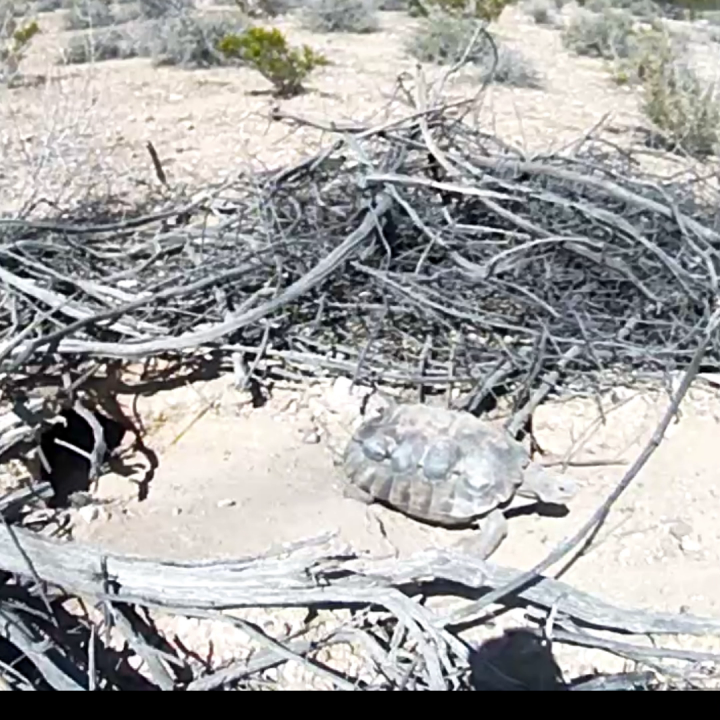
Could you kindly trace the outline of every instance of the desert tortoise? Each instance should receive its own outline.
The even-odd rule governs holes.
[[[448,527],[472,524],[484,517],[481,532],[468,547],[485,559],[496,550],[507,534],[507,521],[503,511],[516,495],[551,504],[563,505],[575,495],[577,485],[573,479],[552,472],[531,460],[524,447],[501,429],[497,429],[468,413],[420,404],[392,404],[377,417],[363,421],[353,435],[345,450],[343,464],[349,482],[345,495],[370,503],[378,501],[413,518]]]

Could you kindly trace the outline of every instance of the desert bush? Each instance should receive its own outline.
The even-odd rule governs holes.
[[[440,11],[456,17],[474,18],[488,22],[497,21],[506,7],[511,4],[513,0],[410,0],[410,15],[427,18],[434,11]]]
[[[624,10],[634,16],[641,18],[650,18],[662,16],[662,10],[660,5],[652,0],[584,0],[579,3],[580,7],[593,12],[601,13],[607,10]]]
[[[232,60],[218,49],[218,43],[226,36],[241,32],[246,28],[243,21],[238,18],[204,16],[191,12],[170,16],[150,26],[148,41],[142,51],[152,57],[156,65],[174,65],[186,68],[202,68],[232,64]]]
[[[69,64],[80,64],[118,59],[129,59],[143,54],[141,42],[125,29],[115,28],[109,28],[93,33],[71,37],[61,56],[61,62]]]
[[[668,35],[656,31],[655,36],[646,43],[637,63],[637,75],[641,84],[642,101],[641,108],[644,114],[671,144],[678,145],[693,156],[704,156],[717,152],[720,139],[720,93],[716,83],[706,83],[699,78]]]
[[[541,25],[553,25],[557,22],[556,13],[556,6],[549,0],[529,0],[524,7],[525,12],[531,17],[536,24]]]
[[[0,7],[0,82],[11,86],[19,77],[19,67],[32,40],[41,31],[38,23],[33,19],[25,19],[17,16],[17,6],[11,2],[1,2]]]
[[[232,0],[232,2],[221,3],[224,4],[233,4],[240,9],[241,12],[248,17],[260,17],[271,18],[288,13],[298,8],[303,4],[303,0]],[[216,5],[220,3],[216,0]]]
[[[409,10],[410,0],[378,0],[377,5],[377,9],[381,11],[402,12],[406,12]]]
[[[273,84],[275,95],[279,97],[291,97],[304,91],[303,83],[314,69],[330,64],[327,58],[306,45],[296,48],[290,47],[284,35],[277,28],[268,29],[257,27],[246,30],[241,34],[229,34],[222,39],[217,48],[228,57],[240,59],[259,72]]]
[[[190,12],[196,9],[194,0],[139,0],[139,12],[142,17],[148,19],[156,19],[179,15]]]
[[[542,77],[534,64],[518,50],[499,45],[497,63],[493,77],[493,82],[511,87],[539,89],[543,86]],[[488,71],[492,68],[492,53],[487,49],[485,64]]]
[[[563,29],[562,35],[563,43],[566,48],[578,55],[592,56],[607,59],[627,58],[633,52],[635,35],[634,22],[632,16],[627,12],[607,9],[600,13],[585,11],[579,11]]]
[[[444,65],[459,62],[463,57],[475,34],[476,28],[466,20],[445,14],[433,14],[429,20],[420,26],[408,42],[407,51],[414,57],[422,62]],[[541,76],[534,64],[519,51],[505,46],[494,40],[497,51],[497,63],[494,68],[493,83],[515,87],[538,88],[542,86]],[[465,60],[488,73],[492,70],[495,56],[491,45],[483,35],[478,35]]]
[[[35,10],[40,13],[45,12],[52,12],[60,9],[64,7],[63,0],[37,0],[35,4]]]
[[[8,16],[16,18],[26,18],[31,15],[31,11],[32,9],[29,3],[22,0],[0,0],[0,18]]]
[[[302,13],[302,22],[305,28],[314,32],[338,32],[367,33],[376,31],[380,27],[376,12],[375,0],[309,0]]]
[[[410,37],[406,45],[406,51],[419,61],[443,65],[456,63],[462,58],[476,31],[476,27],[466,20],[444,13],[434,12],[428,17],[427,21],[422,23]],[[479,36],[467,56],[468,62],[475,63],[482,62],[488,50],[486,38]]]
[[[78,30],[82,29],[107,27],[116,24],[117,19],[109,0],[73,0],[68,10],[65,20],[65,27],[69,30]]]

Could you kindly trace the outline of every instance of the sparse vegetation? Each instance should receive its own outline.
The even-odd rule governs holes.
[[[106,28],[85,36],[72,37],[62,55],[62,62],[77,64],[115,59],[126,59],[134,57],[150,57],[156,65],[173,65],[189,69],[232,64],[231,60],[217,49],[218,42],[226,35],[244,31],[243,21],[222,16],[206,16],[193,12],[168,15],[161,19],[145,21],[132,28]]]
[[[628,58],[633,51],[635,34],[633,17],[628,13],[621,10],[606,9],[600,13],[595,13],[585,10],[578,12],[563,30],[562,36],[563,42],[566,48],[578,55],[598,57],[610,60]]]
[[[33,38],[40,32],[40,28],[36,20],[24,20],[22,16],[18,19],[16,6],[11,2],[2,2],[0,6],[0,83],[11,85],[19,78],[19,67]]]
[[[219,42],[226,36],[243,31],[245,27],[242,20],[225,17],[204,16],[197,13],[185,13],[168,17],[154,25],[155,30],[150,33],[148,53],[157,65],[175,65],[186,68],[203,68],[231,64],[230,59],[217,49]]]
[[[216,4],[235,5],[242,13],[248,17],[261,17],[272,18],[289,12],[302,4],[302,0],[227,0],[223,2],[215,0]]]
[[[473,46],[469,48],[477,27],[463,19],[443,13],[433,13],[425,24],[421,25],[408,43],[407,51],[422,62],[444,65],[460,62],[467,50],[466,61],[481,68],[488,73],[493,69],[494,54],[490,44],[483,35],[477,37]],[[538,88],[542,86],[541,76],[532,62],[519,51],[507,47],[495,41],[498,55],[493,77],[495,83],[515,87]]]
[[[139,12],[142,17],[148,19],[156,19],[180,15],[195,10],[195,0],[139,0]]]
[[[418,28],[412,35],[406,45],[406,51],[419,61],[443,65],[452,64],[460,60],[473,39],[476,29],[474,25],[461,18],[441,12],[434,12]],[[473,63],[482,62],[487,50],[487,42],[481,35],[467,54],[467,61]]]
[[[39,13],[48,12],[52,12],[61,9],[64,5],[63,0],[37,0],[35,6],[36,11]]]
[[[512,87],[538,89],[543,86],[542,77],[533,63],[519,51],[505,46],[501,45],[498,48],[498,59],[493,78],[495,83]],[[487,52],[486,61],[489,71],[492,58],[491,53]]]
[[[123,29],[117,28],[108,28],[97,32],[84,35],[73,36],[62,54],[62,61],[68,64],[80,64],[119,59],[128,59],[143,54],[142,41]]]
[[[539,25],[553,25],[557,22],[556,13],[556,6],[549,0],[530,0],[526,4],[524,9],[527,14],[532,17],[534,22]]]
[[[583,8],[592,12],[601,13],[607,10],[623,10],[636,17],[646,19],[657,17],[663,14],[661,6],[652,0],[584,0],[578,4]]]
[[[691,155],[706,156],[717,151],[720,140],[720,93],[716,83],[707,83],[700,79],[678,51],[668,35],[656,31],[655,35],[647,39],[636,63],[636,76],[641,84],[642,110],[646,116],[671,145],[678,145]]]
[[[68,9],[65,19],[65,27],[69,30],[76,30],[92,28],[101,28],[110,26],[116,24],[118,20],[111,4],[106,0],[74,0]]]
[[[681,147],[687,152],[696,156],[708,155],[716,151],[720,137],[720,96],[716,85],[703,82],[686,61],[688,38],[676,32],[671,34],[664,24],[656,18],[645,28],[637,28],[629,11],[605,9],[597,14],[584,10],[566,27],[563,37],[566,46],[577,54],[600,57],[611,62],[613,76],[617,83],[638,85],[642,96],[642,111],[668,144]]]
[[[456,17],[473,18],[489,22],[497,21],[506,7],[511,4],[513,0],[410,0],[410,6],[411,14],[415,16],[429,17],[433,10],[442,12]]]
[[[228,57],[241,59],[260,73],[273,84],[276,97],[291,97],[305,91],[303,83],[314,69],[330,64],[328,59],[305,44],[299,48],[290,48],[284,35],[276,28],[268,29],[257,27],[249,29],[241,34],[228,34],[218,43],[218,50]]]
[[[310,0],[303,11],[302,18],[304,28],[314,32],[341,32],[364,33],[374,32],[379,29],[375,0]]]

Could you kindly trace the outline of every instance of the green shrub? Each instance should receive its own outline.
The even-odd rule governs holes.
[[[19,67],[32,40],[41,31],[37,21],[33,20],[18,21],[16,13],[17,7],[12,3],[0,3],[0,82],[11,86],[19,78]]]
[[[285,37],[277,28],[268,29],[256,27],[247,30],[241,34],[228,34],[218,44],[218,49],[228,57],[241,59],[260,73],[273,84],[276,97],[291,97],[304,91],[303,82],[314,69],[330,64],[327,58],[305,45],[299,48],[293,48],[289,46]]]
[[[314,32],[336,32],[367,33],[377,31],[379,26],[374,0],[309,0],[303,12],[302,17],[303,26],[307,29]]]

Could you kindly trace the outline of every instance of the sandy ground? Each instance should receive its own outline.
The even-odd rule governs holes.
[[[334,529],[358,550],[381,554],[402,553],[455,541],[459,534],[420,525],[396,513],[344,498],[331,450],[341,445],[357,416],[357,400],[343,384],[282,391],[263,408],[251,409],[227,377],[140,400],[137,412],[152,429],[145,441],[160,459],[142,503],[130,478],[112,472],[101,479],[99,494],[109,505],[77,512],[74,537],[118,551],[178,559],[255,554],[289,541]],[[61,201],[89,178],[129,197],[142,196],[144,185],[154,182],[144,143],[153,140],[174,183],[202,184],[227,177],[246,166],[279,165],[297,159],[326,139],[314,130],[292,131],[265,118],[274,101],[249,92],[265,88],[263,80],[248,70],[226,69],[190,72],[172,68],[152,68],[147,60],[105,62],[93,67],[52,68],[53,81],[43,86],[0,92],[0,191],[6,209],[17,208],[35,193]],[[562,578],[577,587],[624,606],[720,615],[720,553],[717,543],[720,483],[715,463],[720,407],[717,388],[697,388],[662,445],[612,512],[596,546]],[[493,87],[485,101],[486,126],[506,139],[539,152],[574,141],[612,111],[609,122],[622,130],[642,123],[635,94],[613,84],[599,61],[568,56],[555,29],[537,26],[517,9],[510,9],[498,27],[500,37],[521,50],[540,67],[546,84],[542,91]],[[572,468],[582,487],[566,518],[523,516],[511,519],[509,536],[492,561],[525,569],[544,557],[552,546],[583,524],[611,490],[648,439],[668,400],[661,395],[618,390],[607,402],[608,422],[597,429],[597,408],[591,400],[549,405],[537,412],[535,427],[541,447],[560,456],[586,432],[591,435],[574,460],[616,460],[618,465]],[[309,42],[332,57],[334,64],[313,76],[314,92],[282,103],[283,110],[303,117],[373,124],[408,110],[392,99],[398,72],[413,72],[413,61],[403,52],[403,42],[414,21],[384,12],[382,33],[375,36],[308,36],[289,18],[276,22],[296,41]],[[571,677],[593,669],[619,670],[621,661],[583,649],[561,648],[557,653]],[[64,40],[57,14],[42,20],[57,32],[45,32],[27,63],[33,71],[49,73],[49,61]],[[463,75],[451,87],[452,94],[463,95],[476,86],[478,79]],[[232,656],[231,635],[224,631],[215,640]],[[195,632],[201,646],[209,640],[188,620],[180,631]],[[139,459],[135,480],[147,472]]]

